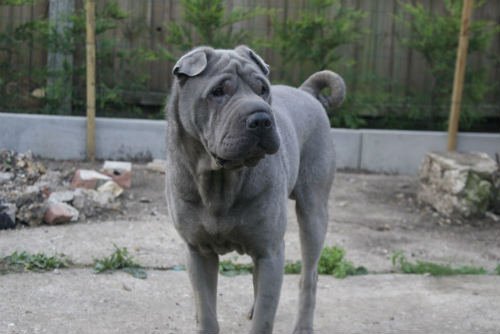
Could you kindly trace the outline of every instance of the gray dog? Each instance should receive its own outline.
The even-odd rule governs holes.
[[[312,334],[318,262],[323,245],[328,222],[327,203],[335,171],[335,153],[328,119],[323,106],[336,107],[342,103],[345,92],[344,82],[337,74],[327,71],[315,73],[298,89],[286,86],[271,86],[268,80],[269,69],[262,59],[248,47],[240,46],[233,50],[217,50],[207,47],[196,48],[179,59],[173,69],[175,75],[168,107],[166,194],[169,213],[176,228],[188,246],[188,271],[194,293],[199,333],[219,333],[216,310],[217,283],[219,256],[233,250],[250,255],[254,264],[253,280],[254,292],[254,303],[249,315],[252,320],[251,334],[271,333],[281,290],[284,267],[284,235],[287,223],[287,198],[295,199],[300,232],[302,263],[298,311],[294,334]],[[331,88],[331,95],[327,97],[319,94],[326,87]]]

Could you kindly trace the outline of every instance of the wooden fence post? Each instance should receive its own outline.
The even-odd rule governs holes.
[[[451,106],[448,129],[448,151],[456,151],[457,138],[463,89],[467,56],[469,41],[469,33],[470,21],[473,8],[473,0],[464,0],[463,7],[459,40],[454,78]]]
[[[95,0],[86,0],[85,4],[86,18],[86,93],[87,109],[86,107],[87,115],[87,158],[92,161],[95,160],[95,123],[96,101],[96,65],[95,54],[96,50],[95,41]]]

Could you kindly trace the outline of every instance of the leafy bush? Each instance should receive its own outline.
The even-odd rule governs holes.
[[[353,43],[358,40],[362,33],[356,24],[366,15],[361,11],[356,10],[340,5],[341,0],[314,0],[308,2],[307,7],[294,19],[288,18],[284,23],[274,18],[275,36],[273,43],[282,58],[282,68],[285,80],[292,83],[297,78],[287,77],[286,73],[293,73],[292,69],[300,68],[300,77],[294,84],[301,83],[311,73],[325,69],[334,69],[336,63],[340,58],[336,49],[340,46]],[[334,16],[329,15],[333,10]]]
[[[307,2],[306,8],[295,18],[288,18],[283,22],[274,16],[273,22],[275,33],[272,42],[273,50],[277,50],[281,58],[280,66],[278,70],[278,77],[289,84],[298,85],[304,81],[311,73],[326,69],[334,70],[341,58],[337,50],[341,46],[354,43],[364,34],[357,25],[366,14],[362,11],[353,9],[342,5],[340,0],[315,0]],[[333,126],[357,128],[365,124],[358,113],[358,109],[344,107],[335,112],[331,119]],[[353,62],[349,59],[341,59],[344,63]],[[352,98],[348,95],[348,103]]]
[[[80,10],[66,18],[69,23],[64,29],[58,29],[46,18],[33,20],[15,27],[13,31],[0,32],[0,106],[13,111],[17,108],[30,108],[43,106],[43,112],[51,114],[60,113],[67,96],[71,96],[70,103],[75,110],[74,114],[82,114],[85,106],[85,78],[86,66],[84,62],[85,38],[85,12]],[[140,65],[158,59],[158,54],[147,48],[120,49],[116,39],[105,34],[115,29],[129,16],[115,1],[107,1],[96,11],[96,65],[98,69],[96,78],[98,115],[110,115],[118,110],[122,113],[129,114],[137,113],[136,107],[125,103],[123,97],[123,91],[145,91],[149,77],[142,72]],[[74,64],[65,63],[60,71],[50,71],[45,67],[38,68],[34,71],[26,66],[17,68],[12,65],[28,47],[45,52],[54,52],[67,55],[73,55],[75,60]],[[134,39],[145,31],[139,23],[134,22],[134,36],[127,36]],[[31,96],[33,87],[38,87],[40,94],[35,102]],[[28,1],[10,0],[8,4],[21,5],[28,3]]]
[[[420,3],[414,4],[407,2],[401,4],[402,11],[396,18],[411,31],[411,35],[400,39],[404,45],[420,53],[426,61],[433,79],[429,84],[430,108],[420,110],[423,117],[428,117],[431,122],[441,121],[445,126],[450,102],[461,21],[463,0],[444,0],[446,15],[439,15],[427,9]],[[469,66],[466,75],[464,90],[463,105],[461,115],[461,127],[467,129],[473,126],[476,122],[480,121],[481,117],[476,107],[477,103],[483,101],[487,93],[494,88],[486,79],[486,69],[477,67],[473,69]],[[468,55],[478,52],[487,53],[493,38],[500,30],[500,25],[494,22],[485,20],[472,20],[469,32],[469,42]],[[478,1],[476,8],[484,5],[485,1]]]
[[[198,45],[207,45],[217,48],[232,48],[239,44],[245,44],[252,45],[255,40],[248,30],[244,29],[236,29],[234,25],[257,16],[266,15],[269,11],[260,7],[249,9],[235,8],[229,11],[227,4],[228,1],[220,0],[181,0],[181,4],[183,9],[183,16],[181,22],[172,22],[167,26],[169,33],[166,42],[171,47],[170,51],[163,50],[166,58],[173,61],[184,52]]]

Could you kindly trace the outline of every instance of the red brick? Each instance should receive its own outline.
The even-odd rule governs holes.
[[[79,169],[75,173],[71,185],[74,188],[78,188],[95,189],[99,180],[103,180],[105,181],[110,180],[110,177],[92,170]]]

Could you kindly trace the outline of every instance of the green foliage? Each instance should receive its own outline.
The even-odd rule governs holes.
[[[71,96],[71,104],[76,111],[75,114],[82,114],[85,106],[85,76],[86,68],[84,63],[85,37],[85,13],[81,9],[66,19],[71,23],[63,28],[57,28],[46,19],[38,19],[19,25],[12,30],[0,33],[0,106],[10,109],[34,105],[44,105],[43,113],[61,113],[62,105],[66,102],[67,96]],[[147,48],[120,48],[120,40],[108,35],[109,32],[123,25],[129,14],[121,9],[117,1],[105,1],[96,13],[96,65],[98,69],[96,81],[97,91],[96,102],[98,115],[111,115],[117,111],[123,114],[132,114],[143,113],[136,107],[124,102],[123,91],[145,91],[149,76],[141,70],[141,65],[158,59],[158,54]],[[27,67],[16,68],[12,66],[16,59],[21,59],[27,47],[45,52],[56,52],[75,56],[75,64],[64,64],[62,70],[50,72],[44,67],[33,71]],[[127,30],[126,38],[135,39],[146,31],[146,27],[138,22],[133,22]],[[34,87],[41,88],[44,93],[37,101],[29,95]],[[51,84],[47,85],[47,79],[51,79]]]
[[[462,266],[462,267],[455,268],[448,265],[437,264],[435,263],[423,261],[418,261],[414,263],[407,260],[403,252],[395,252],[392,257],[392,263],[394,267],[395,267],[403,273],[408,274],[429,274],[433,276],[440,276],[463,275],[481,275],[487,273],[485,269],[481,267]]]
[[[338,278],[344,278],[351,275],[363,275],[367,273],[367,269],[363,267],[355,267],[351,262],[344,259],[345,254],[345,250],[339,247],[333,246],[335,247],[325,247],[322,252],[320,258],[318,265],[318,273],[326,275],[332,275]]]
[[[230,260],[219,261],[219,271],[222,275],[227,276],[233,276],[247,274],[252,273],[253,268],[253,264],[243,264],[235,263]]]
[[[20,271],[18,270],[37,271],[48,271],[56,269],[68,267],[69,261],[63,256],[48,256],[42,253],[32,254],[24,251],[20,253],[15,252],[1,260],[0,261],[7,270]]]
[[[6,5],[17,6],[28,5],[32,5],[38,0],[0,0],[0,5]]]
[[[249,9],[236,8],[228,10],[227,1],[221,0],[181,0],[181,4],[183,9],[183,18],[181,22],[172,22],[167,26],[169,33],[166,41],[173,53],[164,50],[164,56],[170,60],[175,60],[177,56],[197,45],[207,45],[217,48],[232,48],[239,44],[251,44],[255,41],[249,31],[244,29],[235,29],[235,24],[252,18],[258,16],[267,15],[269,11],[260,7]]]
[[[495,271],[497,275],[500,275],[500,264],[496,267]]]
[[[308,2],[308,6],[302,11],[296,19],[287,19],[284,23],[274,18],[275,36],[273,43],[282,58],[282,68],[285,80],[297,84],[306,79],[306,75],[324,69],[334,69],[336,63],[340,58],[336,49],[340,46],[354,43],[363,34],[356,25],[366,15],[361,11],[340,5],[341,0],[316,0]],[[286,73],[293,73],[292,69],[300,68],[300,76],[296,82],[296,78],[292,78]],[[333,11],[335,15],[329,15]]]
[[[115,250],[110,256],[100,259],[95,260],[94,269],[95,273],[104,273],[102,272],[121,270],[126,272],[132,275],[133,277],[143,279],[147,278],[147,274],[145,270],[138,264],[134,260],[131,255],[129,255],[127,248],[120,248],[115,245],[114,244]]]
[[[446,15],[439,15],[427,9],[420,3],[414,4],[407,2],[400,2],[403,11],[395,18],[411,31],[411,36],[400,39],[404,45],[420,53],[424,58],[433,77],[433,81],[428,84],[430,98],[432,107],[430,117],[431,121],[441,121],[445,125],[452,88],[460,27],[463,0],[444,0]],[[467,129],[471,127],[482,118],[477,112],[476,104],[484,99],[487,93],[493,89],[492,85],[486,81],[486,68],[471,68],[469,65],[465,80],[463,104],[461,116],[461,127]],[[485,20],[471,20],[468,54],[479,52],[486,54],[494,37],[500,30],[500,25],[494,22]],[[481,1],[476,4],[477,8],[483,6],[485,1]]]
[[[301,261],[297,261],[293,262],[289,262],[285,263],[285,265],[284,270],[285,274],[300,274],[302,268],[302,264]]]

